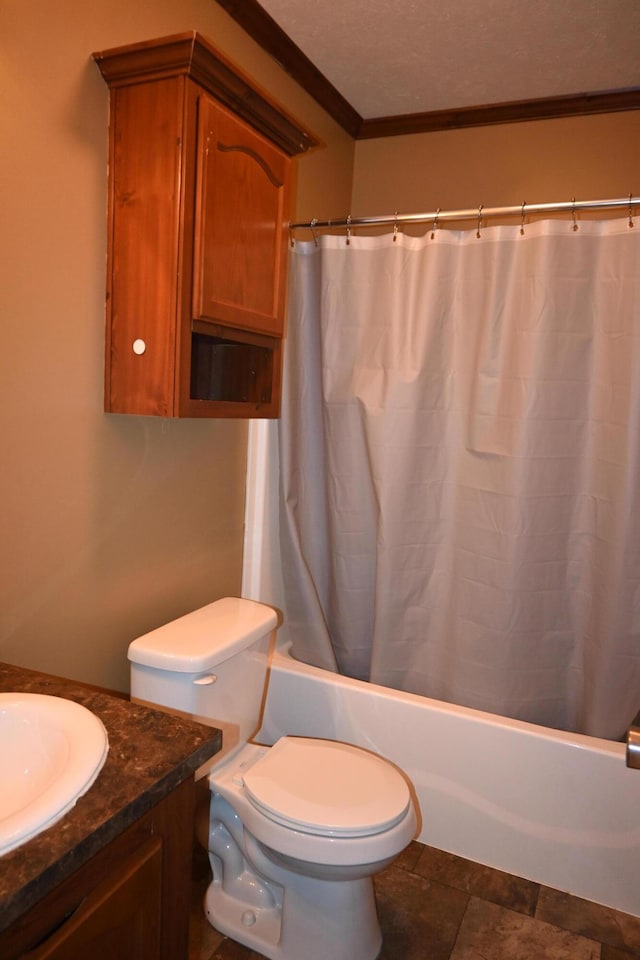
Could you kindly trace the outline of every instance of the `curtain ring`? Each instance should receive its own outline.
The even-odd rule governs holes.
[[[525,221],[525,211],[526,201],[523,201],[521,208],[521,216],[520,235],[523,236],[525,235],[525,231],[524,227]]]
[[[350,245],[351,231],[351,214],[349,214],[346,219],[346,225],[347,223],[346,232],[346,245]]]
[[[319,242],[318,237],[316,230],[317,218],[313,218],[310,223],[310,228],[315,246],[318,247]]]
[[[441,208],[437,207],[436,214],[433,223],[432,227],[432,231],[430,237],[432,240],[435,238],[435,234],[439,226],[439,215]]]
[[[572,218],[573,222],[572,229],[575,233],[579,229],[578,225],[576,221],[576,207],[575,209],[576,200],[574,196],[572,199]]]
[[[478,209],[477,231],[475,237],[479,239],[481,236],[482,216],[482,212],[483,206],[481,203]]]
[[[633,212],[632,199],[632,195],[630,192],[629,197],[629,207],[628,228],[634,228]]]
[[[395,219],[393,231],[393,242],[397,242],[398,226],[398,213],[396,210],[395,215]]]

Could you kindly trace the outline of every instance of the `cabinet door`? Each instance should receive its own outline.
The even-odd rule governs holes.
[[[194,319],[207,320],[229,326],[277,336],[282,336],[285,291],[288,202],[287,178],[289,161],[287,157],[249,126],[204,94],[199,101],[198,175],[195,238]]]
[[[179,223],[180,195],[185,179],[183,152],[184,84],[171,79],[115,89],[111,96],[110,155],[110,217],[105,384],[105,408],[106,412],[166,416],[173,415],[176,346],[177,279],[180,247]]]
[[[42,943],[21,956],[26,960],[125,960],[157,960],[160,956],[160,929],[162,886],[162,839],[156,837],[122,864],[94,890],[89,893],[69,919]]]

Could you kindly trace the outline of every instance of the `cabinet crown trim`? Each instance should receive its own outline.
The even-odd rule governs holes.
[[[109,88],[178,76],[188,76],[278,146],[289,156],[294,156],[318,145],[318,141],[252,83],[247,76],[228,60],[207,40],[195,31],[96,52],[92,56]]]

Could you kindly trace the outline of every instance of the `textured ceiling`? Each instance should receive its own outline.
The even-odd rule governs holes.
[[[263,8],[364,119],[550,97],[640,87],[640,0],[396,0],[259,0]]]

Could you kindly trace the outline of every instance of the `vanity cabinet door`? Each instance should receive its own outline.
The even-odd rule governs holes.
[[[184,781],[155,806],[0,933],[0,960],[187,960],[189,940],[189,915],[191,899],[191,865],[195,782],[190,778]]]
[[[288,196],[287,189],[289,160],[283,153],[243,121],[205,94],[199,99],[197,192],[196,199],[194,287],[194,318],[277,337],[282,336],[285,292]]]
[[[160,960],[160,918],[162,883],[162,840],[156,837],[123,863],[116,872],[85,897],[71,917],[40,945],[22,956],[26,960],[115,960]]]

